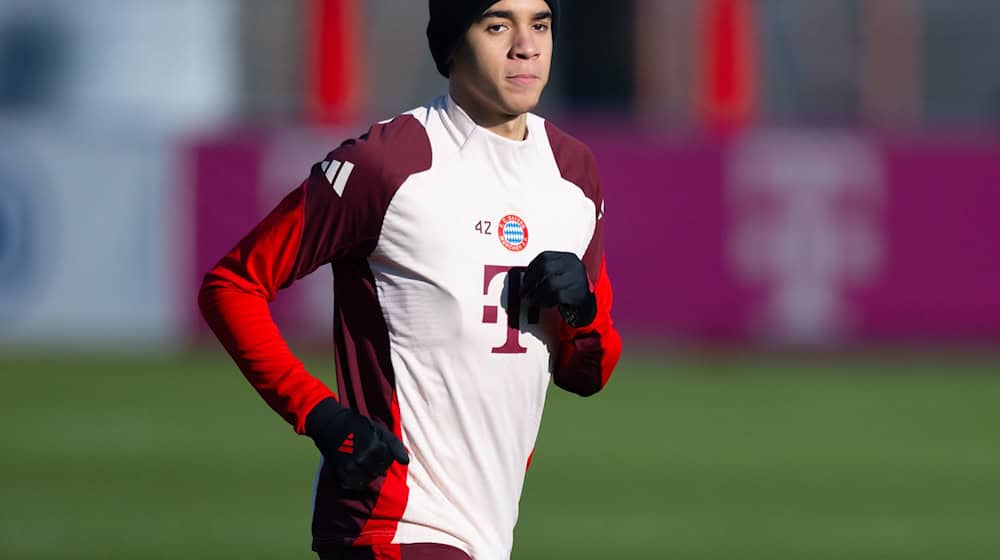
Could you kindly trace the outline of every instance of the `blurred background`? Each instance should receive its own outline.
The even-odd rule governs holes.
[[[551,84],[538,111],[589,144],[598,158],[607,198],[607,255],[626,354],[607,392],[586,400],[552,390],[523,499],[513,558],[999,558],[1000,554],[1000,69],[1000,1],[977,0],[565,0]],[[425,45],[426,2],[413,0],[3,0],[0,4],[0,496],[0,558],[307,558],[315,450],[265,407],[206,329],[196,310],[195,295],[203,274],[338,142],[446,91]],[[321,271],[282,293],[273,305],[276,320],[313,373],[330,382],[331,276]]]

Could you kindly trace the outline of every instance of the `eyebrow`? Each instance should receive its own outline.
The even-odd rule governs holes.
[[[479,17],[477,21],[481,21],[490,18],[506,19],[511,21],[515,20],[513,12],[506,10],[490,10],[485,12]],[[532,17],[532,21],[536,21],[548,19],[552,19],[552,15],[551,11],[536,12]]]

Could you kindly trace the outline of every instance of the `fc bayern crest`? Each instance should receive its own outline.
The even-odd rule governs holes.
[[[509,250],[515,252],[522,251],[527,245],[529,238],[528,228],[523,220],[515,215],[507,215],[500,220],[498,230],[498,235],[503,246]]]

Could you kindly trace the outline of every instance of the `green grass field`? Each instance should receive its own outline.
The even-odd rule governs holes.
[[[514,559],[986,559],[1000,559],[1000,374],[1000,359],[925,357],[689,357],[623,362],[607,392],[586,400],[552,389],[534,462],[528,477],[515,542]],[[310,441],[298,437],[259,400],[221,351],[179,357],[143,358],[1,357],[0,362],[0,559],[308,559],[310,495],[316,455]],[[317,372],[327,366],[323,357],[306,360]]]

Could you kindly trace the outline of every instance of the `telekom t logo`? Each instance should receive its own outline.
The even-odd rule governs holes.
[[[497,277],[507,273],[507,314],[506,339],[503,345],[492,348],[492,353],[513,354],[526,353],[527,349],[519,344],[521,301],[521,280],[526,267],[518,267],[491,265],[486,265],[484,271],[483,295],[488,296],[491,283]],[[483,310],[483,324],[498,324],[499,305],[484,305]],[[540,309],[531,306],[528,311],[528,324],[537,324],[539,320]]]
[[[734,267],[746,282],[766,286],[768,295],[761,308],[761,320],[756,321],[768,336],[792,342],[828,342],[852,327],[849,289],[871,285],[885,267],[887,238],[882,214],[887,198],[883,157],[866,139],[852,133],[763,132],[743,137],[732,149],[728,171],[728,195],[732,218],[730,230],[730,254]]]

